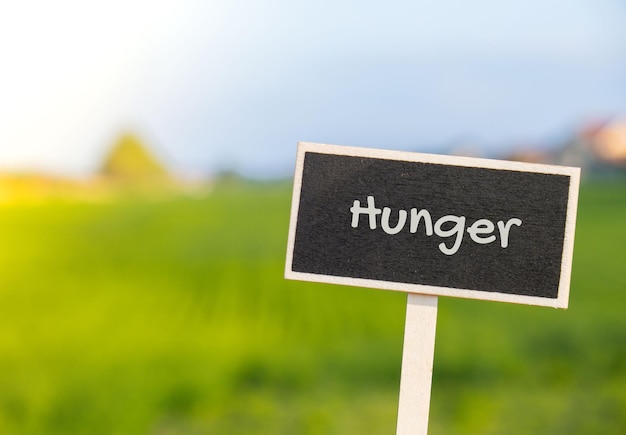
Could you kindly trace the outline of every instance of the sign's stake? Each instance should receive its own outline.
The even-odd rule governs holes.
[[[404,339],[397,426],[397,435],[427,435],[433,365],[438,297],[409,293],[407,297],[407,304]]]

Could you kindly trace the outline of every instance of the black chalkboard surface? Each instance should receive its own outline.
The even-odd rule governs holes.
[[[362,286],[419,293],[504,301],[567,308],[577,198],[580,170],[576,168],[368,149],[306,143],[299,143],[285,277],[295,279]]]

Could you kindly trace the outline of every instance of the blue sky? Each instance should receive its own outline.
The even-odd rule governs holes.
[[[259,177],[290,175],[298,140],[359,146],[437,152],[456,144],[482,146],[492,151],[524,143],[541,144],[557,141],[586,119],[626,113],[626,4],[618,0],[492,1],[314,1],[131,1],[83,2],[72,0],[53,2],[27,1],[0,4],[0,168],[86,173],[96,168],[110,144],[124,128],[139,132],[176,170],[200,172],[229,168]]]

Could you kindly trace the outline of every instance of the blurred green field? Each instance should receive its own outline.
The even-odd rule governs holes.
[[[52,201],[0,207],[0,434],[392,434],[395,430],[406,296],[394,292],[285,281],[283,273],[291,190],[288,184],[219,187],[206,198],[178,197],[156,199],[126,198],[105,202]],[[430,434],[624,434],[626,425],[626,185],[583,185],[579,206],[570,306],[567,311],[480,301],[440,298],[430,422]]]

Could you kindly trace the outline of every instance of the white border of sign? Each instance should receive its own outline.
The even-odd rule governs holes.
[[[286,261],[285,278],[296,280],[382,289],[437,296],[446,296],[563,308],[568,307],[577,208],[580,177],[580,168],[497,160],[417,153],[300,142],[297,152]],[[297,272],[292,270],[293,252],[302,181],[304,158],[305,152],[314,152],[318,153],[414,162],[525,172],[565,175],[570,176],[570,183],[559,285],[557,299],[502,293],[394,282]]]

